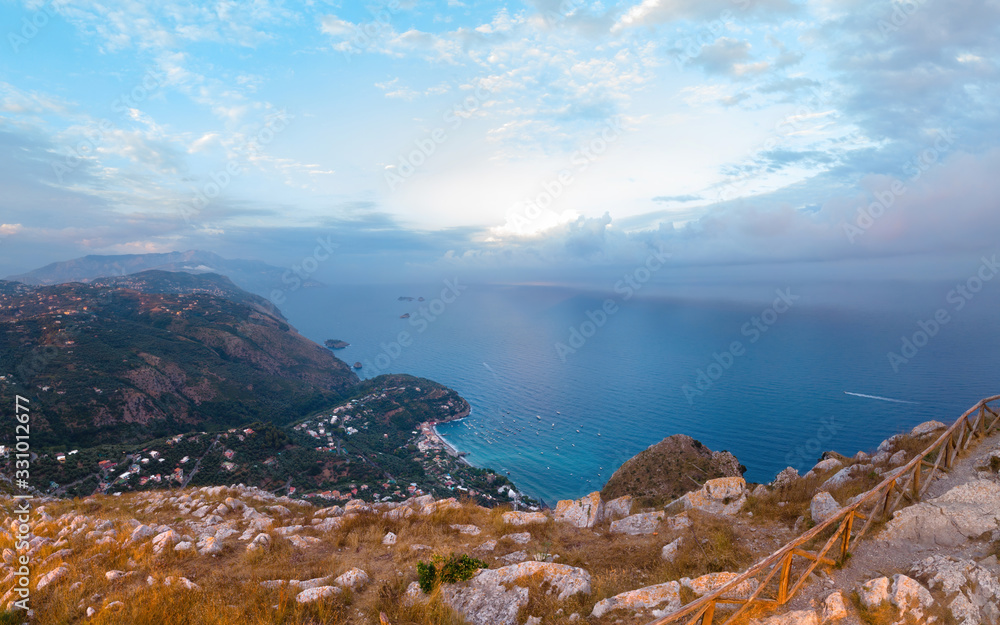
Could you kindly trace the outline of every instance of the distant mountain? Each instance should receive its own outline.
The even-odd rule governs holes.
[[[221,276],[182,276],[160,272],[147,272],[134,276],[102,280],[89,285],[78,283],[36,287],[0,281],[0,377],[0,403],[12,406],[13,394],[29,388],[33,407],[31,434],[33,447],[71,442],[82,447],[108,442],[122,443],[199,429],[227,427],[261,419],[281,425],[339,399],[359,383],[354,373],[328,350],[301,336],[278,315],[267,311],[258,297],[242,292]],[[188,281],[192,292],[168,292],[184,290],[182,283]]]
[[[88,283],[100,278],[125,276],[153,269],[194,274],[215,273],[229,277],[240,288],[268,298],[272,290],[279,289],[300,278],[287,269],[276,267],[260,261],[224,258],[212,252],[191,250],[184,252],[118,255],[91,255],[71,260],[53,263],[41,268],[23,274],[10,276],[6,279],[33,285],[53,285],[74,282]],[[300,287],[321,286],[319,282],[312,280],[303,280]]]
[[[94,286],[129,289],[152,294],[188,294],[201,293],[218,296],[239,303],[244,304],[261,312],[285,319],[279,309],[270,301],[261,296],[250,293],[236,286],[228,277],[212,273],[202,274],[195,274],[173,271],[150,270],[118,277],[99,278],[89,283]]]

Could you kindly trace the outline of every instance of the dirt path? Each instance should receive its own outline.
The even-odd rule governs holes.
[[[987,556],[985,545],[979,541],[970,540],[957,547],[950,549],[909,542],[901,544],[897,542],[890,543],[881,539],[880,533],[866,535],[843,568],[819,572],[813,579],[780,613],[817,606],[830,593],[838,589],[842,590],[846,599],[853,590],[870,579],[900,573],[907,574],[915,563],[931,555],[952,555],[968,559],[977,559]],[[957,460],[948,474],[938,474],[924,497],[924,501],[939,497],[955,487],[984,477],[975,467],[981,465],[982,459],[992,451],[1000,448],[1000,431],[975,443]],[[839,622],[842,625],[861,625],[853,615]],[[989,479],[999,479],[995,473]]]

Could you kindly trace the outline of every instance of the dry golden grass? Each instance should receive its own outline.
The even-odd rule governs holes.
[[[33,608],[49,623],[144,624],[253,624],[276,623],[291,625],[379,623],[379,613],[384,611],[393,625],[459,625],[463,621],[435,596],[428,602],[408,606],[402,599],[407,586],[417,579],[416,563],[429,560],[432,554],[466,553],[500,566],[495,557],[523,549],[531,560],[537,554],[558,554],[555,562],[583,568],[592,574],[592,594],[558,602],[540,580],[528,580],[530,603],[524,614],[542,615],[547,623],[567,623],[571,614],[589,615],[596,601],[628,590],[711,572],[741,570],[754,559],[731,524],[708,515],[691,514],[694,527],[684,530],[685,540],[673,563],[661,559],[660,548],[681,534],[666,532],[644,536],[611,535],[608,521],[589,531],[551,521],[517,528],[502,523],[504,508],[484,509],[469,502],[425,516],[391,521],[372,511],[346,518],[341,527],[326,534],[308,527],[317,509],[285,503],[292,515],[278,518],[285,525],[306,525],[300,535],[320,538],[322,542],[301,550],[271,530],[272,548],[252,553],[234,536],[224,541],[222,553],[212,556],[170,550],[154,555],[149,538],[137,545],[120,544],[132,533],[134,523],[170,526],[180,534],[198,535],[177,508],[151,499],[149,495],[135,494],[47,503],[44,510],[55,520],[67,513],[113,522],[118,542],[98,546],[86,534],[94,523],[81,533],[67,535],[65,545],[46,544],[31,556],[36,576],[56,568],[60,560],[43,561],[60,548],[73,549],[65,559],[70,572],[61,580],[32,595]],[[261,581],[335,577],[356,566],[367,572],[371,582],[363,589],[304,606],[295,602],[295,588],[263,589]],[[187,578],[201,588],[191,591],[178,584],[164,586],[165,577]],[[38,533],[54,537],[63,526],[54,521],[37,525]],[[483,530],[478,536],[463,535],[449,526],[456,524],[475,525]],[[527,532],[532,538],[526,545],[517,544],[503,536]],[[127,571],[129,576],[109,582],[104,574],[111,570]],[[493,553],[476,550],[490,539],[498,542]],[[392,548],[381,543],[387,531],[398,535]],[[208,497],[198,492],[198,498],[217,504],[227,495]],[[0,542],[0,549],[14,547],[7,535]],[[99,610],[93,618],[85,619],[87,606]],[[412,550],[413,545],[431,545],[433,550]],[[233,512],[224,520],[233,522],[243,516]],[[105,607],[117,601],[123,604],[116,610]],[[262,512],[269,504],[252,503]]]

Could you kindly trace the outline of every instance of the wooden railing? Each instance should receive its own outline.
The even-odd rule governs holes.
[[[1000,399],[1000,395],[981,400],[967,411],[928,447],[853,504],[840,509],[838,513],[787,544],[720,588],[649,624],[660,625],[677,622],[687,617],[686,625],[712,625],[718,604],[741,606],[721,623],[731,623],[754,606],[775,608],[785,604],[801,589],[815,569],[821,564],[832,566],[844,560],[876,520],[888,520],[905,498],[913,504],[921,500],[938,472],[950,469],[959,453],[969,447],[973,440],[988,434],[1000,423],[1000,413],[988,405]],[[731,591],[748,580],[758,580],[758,585],[751,595],[743,598],[730,596]],[[808,551],[804,547],[835,525],[835,530],[817,552]],[[804,569],[793,567],[793,560],[797,557],[809,562]],[[776,588],[766,597],[767,590],[776,579]],[[856,520],[861,520],[865,523],[857,530]],[[836,560],[827,556],[835,550]]]

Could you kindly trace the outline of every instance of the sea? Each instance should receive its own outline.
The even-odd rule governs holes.
[[[788,465],[806,472],[826,449],[849,455],[876,447],[884,439],[931,418],[950,423],[980,399],[1000,393],[999,283],[958,296],[952,283],[902,283],[718,289],[714,294],[667,286],[656,292],[598,291],[547,284],[471,284],[443,281],[426,284],[324,286],[290,292],[280,308],[300,333],[313,340],[340,339],[351,344],[335,354],[347,363],[362,362],[358,375],[366,379],[382,373],[406,373],[434,380],[457,390],[473,407],[468,418],[438,426],[439,433],[475,466],[492,468],[509,476],[522,492],[551,504],[599,490],[622,463],[650,445],[679,432],[693,437],[714,450],[730,450],[746,468],[747,481],[766,483]]]

